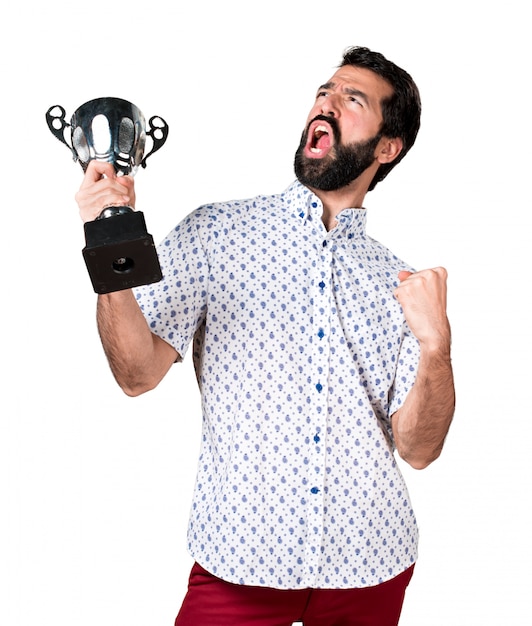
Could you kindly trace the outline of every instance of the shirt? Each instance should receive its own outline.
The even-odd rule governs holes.
[[[346,209],[337,216],[337,227],[328,232],[323,225],[321,201],[296,180],[283,194],[205,205],[189,214],[157,248],[164,277],[161,282],[136,289],[137,299],[152,331],[174,346],[182,358],[193,342],[193,358],[201,394],[203,421],[201,447],[188,531],[188,548],[193,558],[214,575],[229,582],[282,589],[366,587],[384,582],[408,568],[417,558],[418,531],[407,488],[395,459],[390,417],[400,406],[415,381],[420,346],[406,324],[401,307],[393,295],[399,270],[410,268],[366,233],[366,209]]]

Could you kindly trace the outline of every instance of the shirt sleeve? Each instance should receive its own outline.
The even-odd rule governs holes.
[[[404,332],[400,350],[398,356],[397,366],[394,381],[390,391],[388,414],[386,422],[386,427],[388,434],[393,442],[393,437],[391,425],[391,417],[403,404],[416,379],[420,353],[419,343],[408,326],[405,321],[404,326]]]
[[[197,329],[204,320],[207,306],[208,263],[207,254],[200,238],[198,224],[198,210],[185,218],[159,245],[157,249],[163,276],[162,281],[134,289],[136,298],[152,332],[173,346],[183,359]]]
[[[400,349],[397,358],[397,366],[394,381],[390,389],[388,400],[388,409],[387,414],[382,421],[382,425],[385,433],[393,448],[395,448],[395,444],[392,427],[392,416],[402,405],[405,400],[408,393],[416,381],[417,371],[419,360],[419,343],[405,321],[404,326],[404,331]]]

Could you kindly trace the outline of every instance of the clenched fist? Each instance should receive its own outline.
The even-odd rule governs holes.
[[[129,206],[134,208],[135,200],[134,179],[130,176],[117,176],[114,166],[107,162],[92,160],[88,165],[81,187],[75,197],[83,222],[92,221],[98,217],[104,208],[112,206]]]
[[[406,271],[401,271],[398,275],[400,282],[394,293],[402,307],[407,323],[421,345],[431,350],[450,350],[450,327],[446,312],[447,300],[447,272],[442,266],[413,273]]]

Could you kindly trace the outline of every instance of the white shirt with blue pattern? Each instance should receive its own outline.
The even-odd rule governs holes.
[[[400,306],[393,295],[399,270],[411,269],[366,233],[366,209],[346,209],[339,214],[337,227],[327,233],[321,218],[322,202],[309,190],[296,181],[283,194],[205,205],[184,218],[158,248],[164,278],[161,282],[136,289],[137,298],[152,331],[174,346],[182,358],[193,341],[193,356],[202,398],[203,428],[200,456],[188,534],[189,550],[194,559],[213,574],[233,583],[284,589],[313,588],[347,588],[373,586],[394,577],[413,564],[417,557],[418,530],[407,489],[395,460],[390,417],[401,406],[416,377],[420,346],[406,324]]]

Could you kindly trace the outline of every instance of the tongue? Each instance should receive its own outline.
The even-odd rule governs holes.
[[[323,133],[317,140],[315,146],[320,150],[327,150],[329,149],[331,144],[329,135],[327,133]]]

